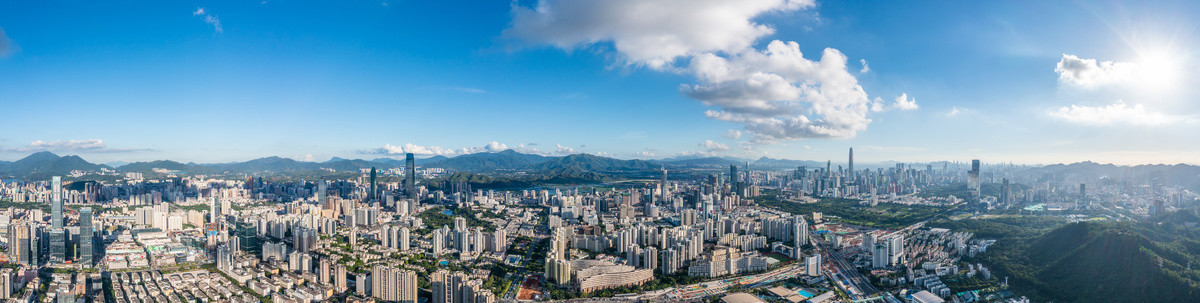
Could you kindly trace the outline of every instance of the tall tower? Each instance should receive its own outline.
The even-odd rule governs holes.
[[[214,192],[212,199],[212,203],[210,206],[210,223],[217,223],[221,222],[222,211],[221,204],[218,195]]]
[[[369,185],[370,192],[368,196],[368,200],[376,200],[376,193],[377,189],[376,180],[377,175],[376,168],[372,167],[370,171],[370,187]]]
[[[661,199],[659,199],[665,203],[669,199],[670,195],[668,184],[668,173],[664,166],[662,166],[661,173],[660,189]]]
[[[855,178],[854,179],[855,173],[854,166],[853,147],[849,148],[849,153],[848,170],[847,177],[849,182],[853,182]]]
[[[62,210],[63,206],[62,195],[62,182],[60,176],[54,176],[52,179],[51,205],[52,211],[51,218],[52,228],[57,229],[63,228],[63,215]]]
[[[93,227],[92,223],[93,211],[91,207],[81,207],[78,223],[79,223],[79,244],[78,248],[80,257],[79,262],[86,268],[91,268],[93,260]]]
[[[327,199],[327,182],[324,180],[320,180],[317,185],[317,203],[323,207],[329,208],[326,207]]]
[[[50,232],[50,263],[55,264],[62,264],[65,260],[65,231],[63,227],[63,219],[62,210],[63,206],[62,195],[62,185],[60,176],[54,176],[52,179],[52,219],[52,228]]]
[[[405,191],[409,198],[416,198],[415,175],[415,161],[413,153],[406,153],[406,162]]]
[[[970,190],[972,190],[975,195],[979,195],[980,185],[980,168],[981,164],[979,159],[973,159],[971,169],[968,173],[968,185]]]
[[[732,193],[736,195],[740,195],[740,186],[739,179],[738,170],[735,164],[730,164],[730,175],[729,179]]]

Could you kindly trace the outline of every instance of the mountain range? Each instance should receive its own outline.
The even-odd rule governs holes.
[[[824,167],[828,162],[779,159],[764,157],[755,160],[730,157],[694,157],[653,160],[624,160],[588,154],[578,154],[563,156],[550,156],[522,153],[512,150],[458,155],[453,157],[439,156],[417,159],[415,164],[424,168],[440,168],[455,172],[486,173],[514,173],[518,172],[568,174],[589,173],[638,174],[651,173],[663,167],[675,171],[724,171],[731,165],[743,166],[750,163],[752,169],[789,170],[802,166],[811,168]],[[390,158],[378,158],[370,160],[335,158],[322,162],[311,162],[279,157],[269,157],[240,162],[199,164],[162,160],[130,163],[117,166],[91,163],[75,155],[60,156],[50,152],[38,152],[16,161],[0,161],[0,177],[44,179],[52,175],[66,175],[74,171],[94,172],[108,170],[120,173],[133,172],[148,174],[215,174],[228,173],[249,174],[268,173],[355,172],[373,167],[382,170],[405,167],[404,161]],[[1032,173],[1053,177],[1110,177],[1115,179],[1141,181],[1158,181],[1200,190],[1200,166],[1186,165],[1152,165],[1122,166],[1089,162],[1069,163],[1030,168]]]

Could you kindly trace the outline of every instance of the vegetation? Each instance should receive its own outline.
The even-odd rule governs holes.
[[[1200,228],[1194,227],[1199,220],[1191,210],[1152,220],[1160,223],[1108,222],[1085,222],[1067,223],[1061,218],[1038,216],[1009,216],[996,218],[938,222],[930,225],[974,231],[981,238],[995,238],[1000,239],[984,253],[964,261],[983,263],[991,267],[995,277],[1008,277],[1012,286],[1036,301],[1083,302],[1177,302],[1190,301],[1200,296],[1200,271],[1190,264],[1200,262]],[[956,280],[946,282],[957,290],[969,290],[981,284],[966,280]]]
[[[796,203],[781,200],[774,191],[766,191],[761,195],[753,198],[760,206],[775,208],[789,213],[796,214],[810,215],[814,212],[822,212],[828,220],[851,224],[880,228],[900,228],[923,221],[945,217],[951,208],[930,206],[883,203],[873,206],[862,205],[857,200],[827,198],[815,203]]]
[[[458,216],[451,216],[443,213],[443,207],[435,207],[416,215],[421,218],[426,226],[418,234],[428,234],[434,229],[444,226],[454,226],[454,218],[461,217],[465,219],[468,227],[480,227],[486,232],[495,232],[496,226],[490,222],[476,218],[471,210],[452,207],[446,207]]]

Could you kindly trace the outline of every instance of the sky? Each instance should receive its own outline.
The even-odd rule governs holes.
[[[903,161],[908,162],[982,160],[989,163],[1049,164],[1088,161],[1124,164],[1200,162],[1200,87],[1196,75],[1200,3],[1193,1],[932,1],[684,0],[394,1],[4,1],[0,7],[0,160],[15,160],[37,151],[79,155],[92,162],[170,160],[185,162],[229,162],[276,156],[312,161],[340,158],[398,158],[411,151],[420,157],[513,150],[550,155],[588,153],[625,159],[655,159],[697,156],[764,157],[809,160],[843,159],[851,146],[859,162]]]

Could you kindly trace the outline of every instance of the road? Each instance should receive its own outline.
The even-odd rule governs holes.
[[[847,262],[841,254],[834,249],[830,249],[825,241],[821,240],[817,240],[818,245],[827,263],[833,265],[834,270],[829,276],[833,277],[834,282],[840,281],[845,282],[849,282],[847,286],[851,287],[847,292],[853,295],[857,294],[858,296],[863,297],[869,296],[879,292],[878,290],[871,285],[870,281],[866,278]],[[839,279],[838,274],[843,279]]]

